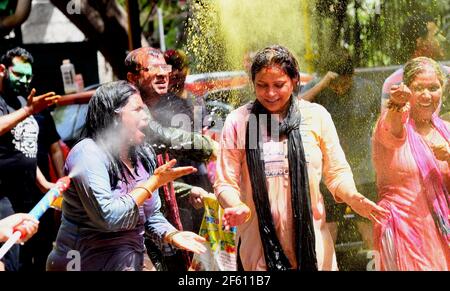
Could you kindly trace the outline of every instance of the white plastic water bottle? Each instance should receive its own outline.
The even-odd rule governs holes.
[[[64,85],[64,88],[65,94],[77,93],[77,85],[75,79],[75,71],[73,63],[72,65],[69,59],[65,59],[64,61],[63,59],[63,63],[61,66],[62,77]]]

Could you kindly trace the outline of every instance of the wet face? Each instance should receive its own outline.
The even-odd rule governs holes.
[[[296,80],[291,79],[277,64],[272,66],[263,68],[255,76],[254,85],[257,100],[271,113],[284,115],[289,104],[290,97],[294,89]]]
[[[131,145],[135,145],[142,144],[145,138],[145,129],[148,125],[148,116],[145,110],[146,107],[141,98],[140,94],[135,94],[130,96],[126,105],[120,109],[119,113],[120,115],[124,139],[129,141]]]
[[[442,86],[439,81],[437,74],[433,68],[428,67],[422,72],[417,75],[408,87],[409,87],[412,93],[412,97],[410,101],[411,107],[411,116],[416,120],[430,120],[432,115],[437,109],[439,105],[442,95]]]
[[[19,57],[15,57],[12,61],[12,65],[7,68],[7,72],[4,85],[10,92],[16,96],[22,96],[26,97],[29,93],[30,89],[30,85],[32,78],[32,67],[30,63],[25,62]]]
[[[171,67],[167,65],[165,60],[163,54],[157,56],[151,55],[148,56],[140,62],[141,68],[138,73],[139,74],[137,84],[144,98],[148,98],[152,99],[157,98],[162,95],[168,93],[169,83],[169,74],[171,70]]]

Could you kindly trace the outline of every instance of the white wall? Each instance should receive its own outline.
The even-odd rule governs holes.
[[[48,43],[82,42],[86,40],[85,35],[57,8],[48,0],[32,0],[32,9],[29,17],[25,23],[21,26],[24,45],[25,44]],[[98,51],[98,59],[99,77],[100,83],[108,82],[113,80],[113,74],[111,66],[107,63],[102,54]]]

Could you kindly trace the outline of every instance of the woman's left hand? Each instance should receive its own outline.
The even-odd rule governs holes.
[[[381,220],[385,219],[389,215],[389,211],[377,205],[377,204],[363,196],[363,195],[359,194],[351,200],[348,204],[355,212],[364,217],[367,218],[376,223],[381,223]]]
[[[171,243],[172,244],[176,247],[198,254],[206,252],[206,247],[202,244],[207,241],[206,240],[206,239],[192,232],[186,231],[180,231],[172,236]]]

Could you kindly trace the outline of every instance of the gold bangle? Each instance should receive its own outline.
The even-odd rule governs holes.
[[[153,197],[152,196],[152,192],[151,194],[150,190],[145,187],[141,186],[138,186],[133,189],[134,190],[138,189],[142,189],[144,190],[149,194],[149,198]]]
[[[402,104],[396,103],[391,100],[389,100],[387,104],[387,107],[390,111],[401,112],[404,107],[405,107],[406,103]]]
[[[251,217],[251,211],[247,204],[245,204],[245,203],[241,201],[237,206],[234,207],[240,206],[242,205],[248,208],[249,210],[248,216],[246,218],[244,222],[245,223],[249,221]]]
[[[173,242],[173,236],[174,236],[182,231],[176,230],[172,232],[167,235],[166,236],[167,243],[171,244],[172,246]]]

